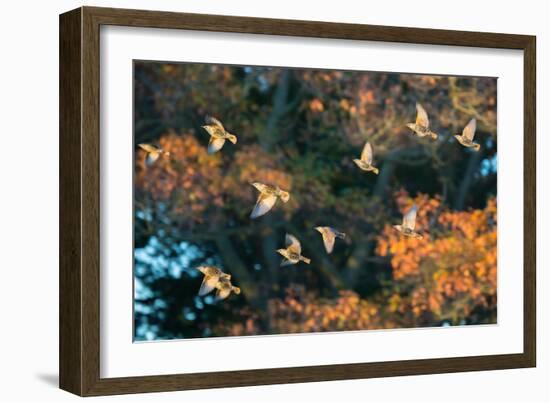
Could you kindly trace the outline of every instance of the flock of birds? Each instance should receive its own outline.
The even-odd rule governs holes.
[[[216,299],[221,300],[227,298],[231,293],[240,294],[241,290],[231,283],[231,275],[214,266],[201,266],[197,268],[204,276],[198,294],[203,297],[216,289]],[[259,192],[256,203],[250,215],[251,220],[267,214],[274,206],[279,198],[284,204],[290,200],[290,193],[277,186],[273,186],[257,182],[251,183]],[[219,120],[208,115],[202,128],[210,135],[207,153],[211,154],[221,150],[227,140],[233,144],[237,144],[237,136],[228,132]],[[302,255],[300,240],[290,234],[285,234],[285,247],[275,251],[284,257],[280,266],[296,265],[300,262],[310,264],[312,260]],[[417,114],[415,122],[406,124],[418,138],[428,137],[435,140],[439,136],[430,129],[430,122],[426,110],[418,102],[416,106]],[[422,235],[415,230],[417,208],[414,204],[411,209],[404,214],[402,224],[392,226],[404,236],[421,240]],[[460,144],[477,152],[480,148],[479,144],[473,141],[476,129],[476,119],[471,119],[460,134],[454,136]],[[346,234],[328,226],[319,226],[314,228],[321,234],[325,249],[328,254],[332,253],[336,238],[345,239]],[[361,170],[378,174],[380,170],[373,165],[374,156],[371,144],[367,142],[362,151],[360,158],[352,160]],[[147,163],[152,164],[161,156],[169,157],[170,153],[154,145],[142,143],[138,145],[147,153]]]

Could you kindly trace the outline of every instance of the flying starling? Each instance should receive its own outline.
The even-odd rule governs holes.
[[[219,281],[229,281],[232,276],[226,273],[214,266],[201,266],[196,269],[203,272],[204,278],[198,293],[199,296],[203,296],[209,293],[218,287]]]
[[[286,245],[286,249],[279,249],[276,251],[284,257],[283,261],[281,262],[281,266],[296,264],[301,261],[305,262],[306,264],[310,264],[311,260],[301,255],[301,245],[297,238],[290,234],[286,234],[285,239]]]
[[[415,226],[417,209],[416,205],[412,205],[414,206],[403,216],[403,221],[402,225],[394,225],[393,227],[398,231],[405,236],[410,237],[417,239],[422,239],[423,237],[419,233],[414,231]]]
[[[330,227],[324,227],[320,226],[314,228],[321,233],[326,251],[328,254],[332,253],[334,246],[336,237],[343,239],[346,239],[346,234],[338,231]]]
[[[168,156],[171,154],[167,151],[163,151],[165,150],[150,144],[142,143],[137,145],[147,153],[147,156],[146,161],[148,165],[153,164],[161,155]]]
[[[253,219],[261,216],[265,214],[273,207],[279,197],[284,203],[288,202],[290,195],[288,192],[282,190],[277,186],[275,187],[257,182],[251,184],[260,192],[256,204],[250,216]]]
[[[373,157],[373,150],[371,145],[368,141],[364,147],[361,154],[361,158],[353,160],[357,166],[361,169],[365,171],[371,171],[376,174],[380,173],[378,169],[372,165]]]
[[[206,125],[201,126],[210,134],[210,139],[208,147],[208,153],[212,154],[220,150],[224,145],[226,140],[228,140],[235,145],[237,142],[237,137],[231,133],[227,132],[221,122],[217,119],[208,115],[205,119]]]
[[[469,121],[469,122],[464,128],[462,134],[453,136],[459,141],[459,143],[468,148],[473,148],[476,152],[480,150],[480,144],[473,142],[474,137],[476,129],[476,119],[474,118]]]
[[[433,140],[437,139],[438,135],[429,129],[429,121],[427,113],[420,103],[416,104],[417,115],[415,123],[408,123],[406,126],[412,130],[417,136],[422,137],[430,136]]]

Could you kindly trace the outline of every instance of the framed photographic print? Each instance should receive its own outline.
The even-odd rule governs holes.
[[[60,387],[83,396],[531,367],[535,365],[535,198],[535,37],[531,36],[83,7],[60,15]]]

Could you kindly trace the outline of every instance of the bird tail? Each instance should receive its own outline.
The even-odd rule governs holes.
[[[229,134],[227,134],[227,138],[232,144],[236,144],[237,142],[237,137],[235,135],[227,133]]]
[[[301,256],[300,259],[301,260],[305,263],[308,264],[310,264],[311,260],[308,258]]]
[[[335,231],[335,236],[341,239],[346,239],[346,237],[347,237],[345,233]]]
[[[375,167],[373,167],[373,171],[377,176],[379,173],[379,169]]]
[[[432,132],[430,134],[432,138],[432,139],[436,140],[438,137],[438,135],[436,133]]]
[[[480,144],[477,144],[477,142],[474,146],[475,151],[478,152],[480,149]]]
[[[238,295],[241,293],[241,289],[239,287],[233,286],[233,288],[232,289],[235,294]]]

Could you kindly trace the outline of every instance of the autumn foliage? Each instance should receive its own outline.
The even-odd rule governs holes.
[[[390,226],[386,226],[378,241],[376,251],[378,255],[390,257],[393,277],[399,286],[390,294],[389,301],[390,312],[400,313],[408,326],[423,326],[444,321],[450,324],[467,324],[476,311],[496,311],[497,269],[497,220],[495,199],[489,199],[485,209],[458,212],[441,209],[441,201],[437,198],[429,198],[424,195],[418,195],[414,201],[419,207],[420,214],[417,219],[417,226],[426,232],[422,240],[402,237]],[[400,194],[397,201],[402,211],[407,208],[414,202],[404,194]],[[488,320],[496,320],[494,316]]]

